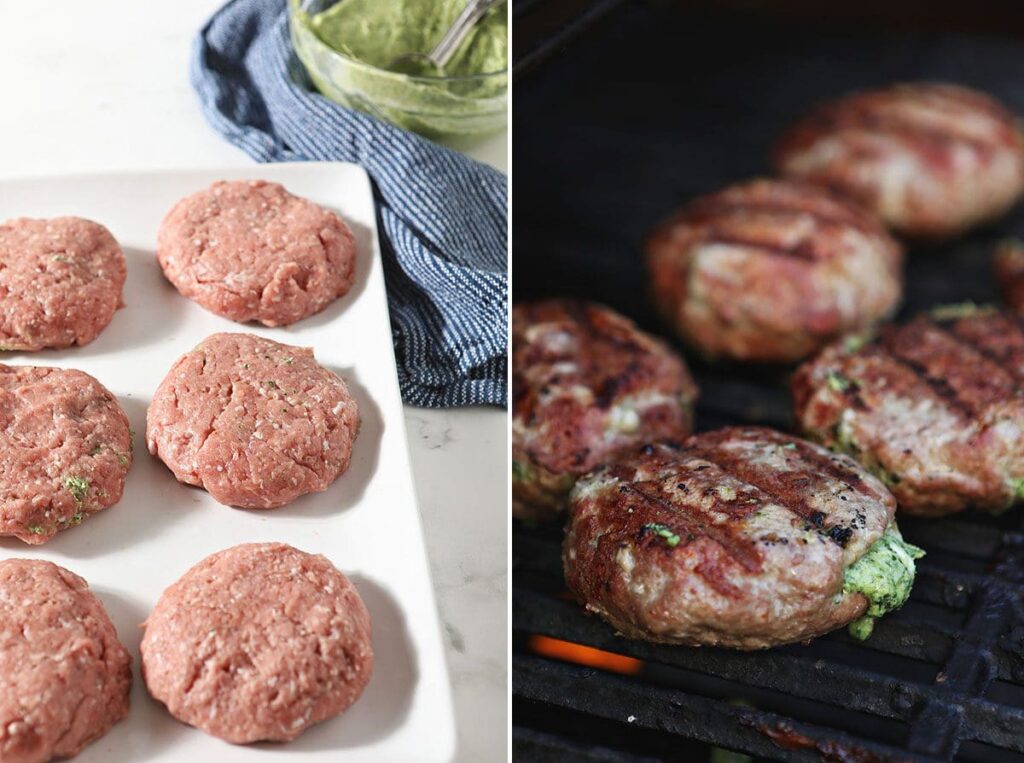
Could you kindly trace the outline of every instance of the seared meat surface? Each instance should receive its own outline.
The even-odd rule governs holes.
[[[904,325],[888,327],[862,346],[850,342],[835,345],[799,369],[791,382],[798,424],[808,436],[832,448],[849,453],[886,482],[905,513],[934,516],[948,514],[971,508],[1000,512],[1019,500],[1024,490],[1024,329],[1018,317],[989,308],[964,305],[937,309]]]
[[[883,484],[848,457],[795,437],[760,427],[734,427],[696,435],[682,443],[665,442],[637,447],[612,463],[580,479],[573,490],[563,556],[567,584],[583,603],[627,636],[658,642],[754,649],[809,639],[857,620],[866,613],[877,615],[903,603],[913,577],[913,564],[886,603],[846,586],[846,573],[888,533],[902,545],[892,521],[896,503]]]
[[[567,494],[575,479],[625,447],[661,437],[686,437],[692,429],[692,405],[698,391],[683,360],[662,342],[640,331],[631,321],[604,306],[567,299],[557,299],[513,306],[513,421],[512,444],[513,515],[521,518],[551,519],[563,511]]]
[[[665,320],[689,343],[709,358],[725,357],[743,361],[789,362],[801,359],[844,333],[866,329],[894,312],[902,296],[901,249],[871,214],[811,184],[769,180],[757,180],[735,185],[691,202],[652,231],[645,248],[654,302]]]
[[[785,134],[776,148],[775,164],[786,177],[813,181],[842,192],[875,212],[891,227],[907,234],[928,237],[945,237],[957,234],[977,224],[1001,215],[1018,200],[1024,188],[1024,145],[1013,114],[990,96],[967,88],[942,83],[908,83],[849,95],[819,107]]]

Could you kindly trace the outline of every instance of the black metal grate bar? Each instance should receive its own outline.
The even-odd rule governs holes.
[[[795,722],[783,715],[761,711],[724,700],[698,696],[685,692],[637,682],[591,669],[529,656],[517,656],[513,669],[513,678],[517,697],[585,712],[596,718],[684,736],[718,746],[742,749],[749,754],[793,760],[820,760],[823,754],[847,752],[850,759],[898,760],[928,760],[923,757],[906,754],[897,748],[855,738],[842,732]],[[784,739],[789,750],[775,743],[772,737]]]
[[[952,760],[963,737],[1024,754],[1024,707],[1016,708],[984,700],[985,689],[1000,670],[992,646],[1009,619],[1020,618],[1014,607],[1001,605],[983,595],[966,623],[967,636],[935,635],[927,620],[908,627],[898,613],[880,621],[868,648],[839,633],[810,644],[757,653],[661,646],[622,639],[597,618],[586,615],[578,605],[559,594],[516,585],[513,595],[513,621],[516,632],[541,634],[632,657],[656,665],[711,676],[729,683],[734,696],[743,697],[752,689],[764,689],[833,706],[838,711],[855,711],[910,724],[904,749],[932,759]],[[516,540],[517,555],[537,549],[536,539]],[[516,679],[515,694],[521,696],[525,687]],[[988,624],[984,632],[975,629],[983,618]],[[949,653],[944,666],[937,659]]]

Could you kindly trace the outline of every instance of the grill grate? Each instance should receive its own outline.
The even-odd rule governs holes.
[[[1024,761],[1024,511],[996,517],[968,514],[938,521],[900,519],[906,539],[926,549],[911,599],[903,609],[880,620],[866,644],[838,632],[806,644],[755,653],[659,646],[623,639],[567,597],[561,571],[561,529],[513,526],[514,747],[524,760],[694,760],[711,745],[778,759]],[[930,33],[899,35],[690,13],[659,3],[635,2],[619,8],[599,27],[517,87],[514,119],[516,192],[514,279],[516,299],[551,294],[579,295],[608,303],[657,332],[636,254],[647,228],[680,200],[764,171],[772,138],[813,100],[857,87],[902,78],[948,78],[991,90],[1024,113],[1024,45],[1020,41]],[[987,258],[996,239],[1024,232],[1024,207],[1005,220],[968,238],[913,252],[908,267],[905,315],[942,301],[994,299]],[[696,417],[701,430],[744,421],[788,428],[791,416],[785,370],[696,366],[702,392]],[[644,661],[638,673],[627,675],[544,656],[530,639],[539,634]]]
[[[840,631],[811,643],[758,652],[672,647],[622,639],[596,617],[587,615],[565,590],[560,560],[561,528],[515,526],[513,546],[513,623],[517,646],[512,673],[515,700],[565,709],[596,719],[681,736],[766,757],[853,760],[992,760],[1024,761],[1024,525],[1012,512],[999,518],[971,514],[940,521],[900,519],[906,539],[926,549],[910,601],[900,610],[879,620],[870,641],[862,644]],[[644,666],[639,676],[626,677],[532,654],[526,634],[538,634],[643,660]],[[729,412],[730,400],[765,399],[758,384],[745,380],[747,395],[737,396],[738,378],[730,385],[716,385],[712,371],[696,368],[704,394],[698,418],[706,429],[751,419],[743,405]]]
[[[597,720],[673,734],[766,757],[851,760],[933,760],[1024,761],[1024,522],[1016,512],[998,517],[968,514],[939,521],[903,518],[899,522],[906,539],[926,549],[910,600],[902,609],[877,621],[871,640],[863,644],[838,631],[812,643],[753,653],[653,645],[621,638],[596,617],[587,615],[565,590],[560,561],[561,528],[515,526],[513,544],[513,623],[517,647],[513,669],[513,690],[517,703],[528,702],[571,710]],[[785,426],[784,380],[771,370],[727,374],[729,383],[719,383],[722,370],[698,366],[694,370],[703,391],[697,417],[704,429],[747,421]],[[626,677],[533,655],[525,634],[538,634],[643,660],[640,676]],[[751,411],[748,400],[762,400],[760,409]]]
[[[864,645],[839,632],[812,643],[753,653],[661,646],[622,639],[600,620],[587,615],[564,593],[559,560],[560,532],[517,527],[514,539],[513,623],[516,633],[544,635],[644,660],[640,677],[626,677],[530,655],[528,644],[518,638],[513,681],[516,700],[559,706],[600,718],[676,734],[769,757],[781,757],[783,750],[772,737],[812,745],[813,755],[932,760],[951,760],[966,740],[990,746],[978,750],[977,760],[1024,760],[1024,588],[1020,580],[1024,554],[1021,532],[980,520],[935,523],[903,521],[905,536],[932,549],[919,566],[919,578],[910,602],[903,609],[880,620],[870,641]],[[973,569],[995,534],[999,561],[988,575]],[[979,545],[957,544],[957,528],[982,539]],[[995,758],[995,749],[1008,753]]]

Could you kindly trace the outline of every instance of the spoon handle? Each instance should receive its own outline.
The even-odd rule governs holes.
[[[504,0],[469,0],[464,8],[448,30],[428,56],[438,68],[443,68],[449,61],[469,33],[484,14]]]

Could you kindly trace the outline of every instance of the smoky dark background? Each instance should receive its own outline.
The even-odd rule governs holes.
[[[820,101],[854,90],[905,80],[943,80],[982,89],[1024,116],[1024,3],[835,2],[607,2],[578,0],[562,3],[513,3],[515,77],[513,123],[513,298],[572,295],[601,301],[633,317],[649,330],[661,330],[649,303],[641,246],[651,227],[686,200],[742,179],[772,174],[769,159],[772,144],[786,127]],[[996,298],[989,262],[994,243],[1024,233],[1024,209],[1020,209],[969,236],[940,244],[909,245],[904,315],[946,300],[992,301]]]

